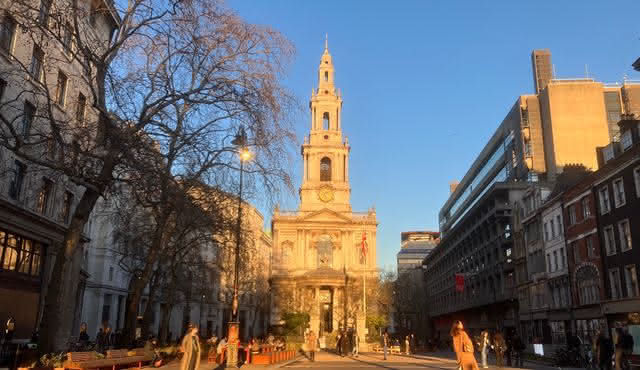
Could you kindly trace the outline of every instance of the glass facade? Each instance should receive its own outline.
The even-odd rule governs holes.
[[[509,167],[512,161],[505,163],[506,159],[505,154],[507,153],[511,154],[514,137],[512,130],[493,151],[480,169],[469,183],[465,185],[455,201],[440,220],[440,226],[441,230],[445,230],[444,226],[448,223],[452,224],[445,229],[453,227],[466,213],[486,192],[495,182],[505,181],[513,171]],[[474,201],[467,205],[465,211],[456,216],[456,214],[465,203],[481,185],[484,189],[475,196]],[[487,182],[487,177],[493,174],[493,178]],[[455,222],[451,223],[453,215],[455,218]],[[501,168],[498,164],[502,164]]]

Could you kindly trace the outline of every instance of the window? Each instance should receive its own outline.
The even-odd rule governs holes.
[[[638,283],[638,278],[636,270],[635,265],[626,265],[625,268],[625,279],[626,283],[627,297],[636,297],[640,295]]]
[[[85,118],[86,104],[86,97],[81,93],[79,93],[78,98],[76,104],[76,121],[82,125],[84,125]]]
[[[590,265],[579,268],[576,272],[576,277],[579,299],[581,305],[597,303],[600,300],[599,293],[598,273],[596,268]]]
[[[1,101],[4,95],[5,89],[6,91],[7,83],[4,79],[0,79],[0,101]]]
[[[26,172],[26,165],[16,159],[14,166],[13,177],[9,187],[9,196],[13,199],[19,199]]]
[[[549,240],[549,236],[548,227],[547,223],[544,223],[544,229],[545,241],[548,241]]]
[[[0,270],[9,271],[32,276],[40,276],[41,267],[41,260],[43,245],[30,239],[25,238],[12,234],[0,229]]]
[[[600,214],[605,214],[609,212],[610,211],[610,207],[608,190],[607,186],[605,186],[599,189]]]
[[[558,266],[558,259],[557,250],[555,250],[553,251],[554,269],[552,270],[557,271],[559,269]]]
[[[587,255],[590,259],[591,258],[595,257],[596,253],[595,254],[595,249],[593,245],[593,237],[590,235],[585,238],[586,241]]]
[[[110,281],[113,281],[114,269],[111,265],[109,268],[108,280]]]
[[[325,157],[321,159],[320,166],[320,181],[331,181],[331,160],[327,157]]]
[[[621,298],[621,289],[620,276],[618,268],[610,268],[609,271],[610,293],[611,299],[616,299]]]
[[[53,184],[51,180],[43,178],[42,185],[37,197],[36,207],[36,211],[41,214],[45,215],[47,212],[49,202],[52,194]]]
[[[561,264],[561,269],[564,269],[565,267],[565,250],[563,246],[560,250]]]
[[[636,195],[640,198],[640,167],[636,167],[633,172],[634,174],[634,179],[636,191]]]
[[[71,192],[67,191],[64,193],[63,204],[61,215],[61,219],[65,224],[69,222],[69,219],[71,214],[71,210],[73,203],[74,196]]]
[[[0,30],[0,46],[1,50],[9,55],[13,53],[13,48],[16,31],[17,27],[17,23],[14,18],[8,15],[4,15],[2,19],[2,24]]]
[[[550,225],[551,234],[551,238],[554,239],[556,235],[555,228],[555,226],[553,222],[553,219],[551,219],[549,223]]]
[[[580,253],[579,246],[577,241],[574,241],[571,245],[573,251],[574,257],[574,262],[576,265],[580,263],[581,259]]]
[[[328,82],[328,73],[326,70],[324,73],[324,81],[327,82]]]
[[[64,28],[64,32],[62,41],[63,45],[64,48],[67,53],[70,53],[72,48],[73,34],[73,27],[70,23],[66,23]]]
[[[30,73],[31,77],[37,81],[41,81],[43,73],[43,69],[44,53],[42,49],[38,45],[34,45],[33,47],[31,63],[30,68]]]
[[[325,130],[329,130],[330,128],[330,117],[328,112],[324,112],[326,113],[323,113],[323,129]]]
[[[632,134],[631,130],[627,130],[621,137],[621,143],[623,151],[625,151],[631,146],[633,142],[632,138]]]
[[[632,247],[631,235],[630,231],[630,227],[628,219],[624,219],[618,223],[618,228],[620,243],[621,248],[619,249],[623,252],[631,249]]]
[[[551,272],[552,272],[551,259],[551,255],[549,254],[547,254],[547,259],[548,271]]]
[[[51,6],[51,0],[41,0],[40,8],[39,12],[38,21],[39,24],[47,28],[49,19]]]
[[[607,254],[608,255],[612,255],[616,253],[616,247],[614,233],[613,228],[612,226],[608,226],[603,229],[604,234],[605,250]]]
[[[66,75],[61,71],[58,71],[57,85],[56,96],[56,102],[59,106],[64,107],[65,105],[66,96],[68,79]]]
[[[619,178],[613,181],[614,200],[614,203],[616,208],[623,206],[626,202],[625,198],[624,185],[622,179],[623,178]]]
[[[581,201],[583,219],[586,219],[590,217],[591,215],[590,203],[590,199],[588,197],[584,197]]]
[[[36,109],[34,105],[27,101],[25,101],[24,104],[22,122],[21,134],[25,137],[29,135],[35,115]]]
[[[532,147],[531,142],[530,140],[527,140],[523,143],[525,144],[524,149],[524,151],[525,157],[531,157],[532,155]]]
[[[576,219],[576,208],[575,204],[571,204],[568,209],[569,217],[569,225],[573,225],[576,224],[577,220]]]
[[[556,218],[558,230],[559,235],[562,235],[563,231],[563,227],[560,215],[557,215]]]

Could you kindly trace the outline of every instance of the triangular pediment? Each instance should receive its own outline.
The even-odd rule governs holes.
[[[351,217],[327,208],[325,208],[320,210],[311,212],[303,216],[299,221],[314,222],[332,222],[347,223],[351,223],[352,221]]]

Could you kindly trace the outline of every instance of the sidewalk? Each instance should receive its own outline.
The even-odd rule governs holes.
[[[435,352],[427,352],[415,354],[408,355],[402,354],[395,356],[402,356],[415,358],[420,359],[441,359],[443,358],[452,360],[456,359],[454,352],[450,351],[437,351]],[[548,364],[535,361],[523,360],[523,367],[521,368],[528,369],[558,369]],[[496,360],[495,356],[489,354],[487,362],[488,366],[492,368],[497,368]],[[478,364],[481,368],[480,358],[480,354],[476,352],[475,356],[478,362]],[[509,367],[505,366],[500,369],[519,369],[516,367]]]
[[[308,361],[305,357],[301,355],[297,355],[295,358],[287,361],[283,361],[276,364],[270,365],[261,365],[243,364],[238,368],[247,369],[261,369],[265,370],[270,369],[277,369],[287,365],[296,361]],[[207,363],[206,359],[202,359],[200,365],[199,370],[225,369],[225,364]],[[171,362],[160,367],[159,369],[166,370],[180,370],[180,360],[175,360]],[[148,369],[154,369],[151,367],[142,367]],[[316,359],[318,358],[316,355]]]

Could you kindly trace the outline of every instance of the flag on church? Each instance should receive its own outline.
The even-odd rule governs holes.
[[[464,290],[464,275],[462,274],[455,274],[455,288],[457,292],[463,292]]]

